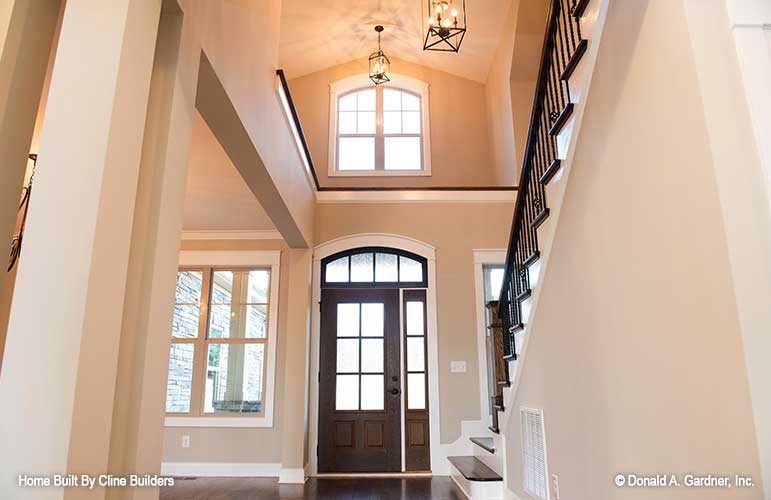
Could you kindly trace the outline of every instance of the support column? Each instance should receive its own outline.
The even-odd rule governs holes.
[[[136,207],[134,216],[125,307],[121,332],[120,354],[110,449],[109,471],[116,475],[160,473],[165,412],[166,386],[175,284],[178,265],[189,152],[201,49],[190,22],[186,22],[175,0],[164,0],[160,21],[145,130]],[[107,491],[107,499],[158,500],[158,488],[114,488]]]
[[[283,430],[281,460],[280,483],[303,483],[305,479],[304,468],[305,464],[308,428],[308,381],[310,346],[310,324],[312,301],[311,275],[312,267],[312,250],[293,249],[288,251],[289,273],[288,288],[290,292],[288,298],[286,335],[287,339],[285,351],[283,388],[284,392],[281,429]]]
[[[3,349],[7,323],[7,303],[10,299],[5,292],[6,268],[9,247],[17,217],[18,207],[39,105],[60,5],[60,0],[5,0],[0,7],[0,295],[3,299],[0,305],[0,366],[2,366]]]
[[[17,474],[102,473],[107,469],[120,337],[141,149],[161,0],[67,0],[43,128],[34,197],[31,202],[23,257],[20,261],[9,325],[4,364],[0,379],[0,397],[4,401],[0,459],[0,497],[19,499],[104,498],[104,489],[17,488]]]

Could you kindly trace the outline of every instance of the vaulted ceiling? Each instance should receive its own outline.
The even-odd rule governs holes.
[[[365,59],[377,48],[377,37],[373,27],[378,24],[385,26],[382,41],[383,49],[387,55],[485,83],[495,50],[502,33],[504,20],[512,0],[466,0],[468,30],[459,53],[424,52],[422,48],[425,33],[423,21],[427,0],[283,0],[282,8],[279,64],[291,79],[359,58]]]

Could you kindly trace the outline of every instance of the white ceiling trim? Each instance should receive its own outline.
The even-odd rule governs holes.
[[[451,191],[407,190],[397,191],[321,191],[316,193],[316,201],[323,204],[338,203],[478,203],[515,203],[517,191],[467,191],[463,190]]]
[[[213,230],[191,231],[182,231],[182,240],[282,240],[283,238],[280,232],[274,229],[268,230]]]

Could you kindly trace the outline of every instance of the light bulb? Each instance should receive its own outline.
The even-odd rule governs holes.
[[[436,11],[439,15],[441,13],[442,9],[440,5],[437,5],[436,7]]]
[[[430,17],[428,21],[429,23],[429,25],[433,26],[435,21],[434,21],[433,17]]]
[[[445,19],[444,24],[445,27],[450,27],[450,21],[449,19]]]
[[[453,17],[457,17],[458,14],[457,9],[453,9],[452,11],[452,15]]]

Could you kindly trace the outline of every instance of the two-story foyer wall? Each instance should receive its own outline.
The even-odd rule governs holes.
[[[479,395],[480,387],[476,331],[475,286],[473,249],[506,248],[513,210],[513,203],[504,204],[321,204],[317,206],[316,241],[320,243],[347,236],[365,233],[388,233],[412,238],[436,247],[436,280],[439,387],[430,387],[429,391],[439,391],[441,418],[441,444],[453,443],[461,434],[461,421],[480,419]],[[456,360],[466,361],[466,373],[450,373],[450,362]]]
[[[367,59],[356,60],[303,76],[291,79],[289,84],[309,146],[320,184],[326,187],[390,187],[473,186],[488,186],[499,185],[492,160],[486,105],[485,84],[433,69],[392,58],[391,71],[429,83],[432,176],[425,177],[328,177],[330,84],[353,75],[366,74],[368,70]]]

